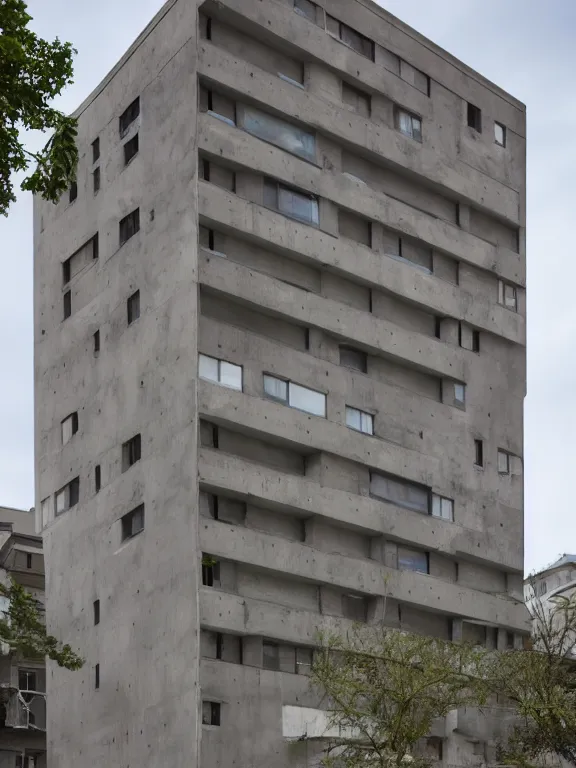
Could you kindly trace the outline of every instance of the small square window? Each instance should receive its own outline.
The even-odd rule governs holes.
[[[264,642],[263,645],[263,668],[270,670],[279,670],[280,666],[279,655],[279,649],[278,645],[274,643]]]
[[[494,127],[495,143],[502,147],[506,147],[506,127],[498,122],[494,122]]]
[[[122,445],[122,471],[125,471],[141,459],[141,435],[137,434]]]
[[[498,472],[501,474],[510,474],[510,454],[507,452],[499,449],[497,457],[498,467]]]
[[[72,312],[71,303],[71,291],[69,290],[64,293],[63,298],[63,319],[67,319],[71,316]]]
[[[77,198],[78,194],[78,188],[77,181],[73,181],[70,186],[69,191],[69,203],[70,203],[74,202]]]
[[[101,179],[101,175],[100,168],[99,166],[93,170],[93,191],[95,195],[100,189]]]
[[[368,413],[352,407],[346,406],[346,424],[351,428],[367,434],[374,435],[373,416]]]
[[[124,152],[124,166],[128,165],[133,158],[139,151],[139,135],[137,134],[126,143],[125,143],[123,148]]]
[[[66,444],[78,430],[78,413],[74,412],[64,419],[61,423],[61,433],[62,445]]]
[[[225,361],[202,354],[199,354],[198,373],[200,378],[218,383],[226,387],[242,391],[242,367]]]
[[[475,455],[475,459],[474,464],[478,467],[484,467],[483,452],[483,441],[480,439],[475,439],[474,441]]]
[[[465,384],[461,383],[454,383],[454,400],[456,404],[464,406],[465,402],[465,392],[466,388]]]
[[[467,120],[468,126],[472,128],[478,132],[482,132],[482,126],[481,109],[472,104],[468,102],[467,107]]]
[[[99,492],[101,488],[101,466],[96,464],[95,469],[94,477],[95,481],[95,493]]]
[[[138,117],[140,113],[140,102],[138,96],[127,108],[122,114],[119,119],[119,131],[121,139],[125,135],[131,125]]]
[[[92,162],[94,163],[98,161],[100,157],[100,140],[101,139],[97,138],[92,142]]]
[[[93,621],[94,625],[98,625],[100,622],[100,600],[98,599],[93,602]]]
[[[517,292],[516,287],[499,279],[498,286],[498,301],[500,304],[513,311],[517,311]]]
[[[128,298],[127,303],[127,316],[128,326],[140,317],[140,296],[139,291],[137,291]]]
[[[340,365],[365,373],[367,372],[367,355],[362,351],[347,347],[339,347],[340,357]]]
[[[288,400],[288,382],[268,375],[264,375],[264,393],[271,398],[286,403]]]
[[[119,245],[121,246],[124,244],[140,230],[140,224],[139,207],[119,221]]]
[[[436,517],[451,521],[454,520],[453,500],[433,494],[432,499],[432,515]]]
[[[398,109],[396,113],[397,128],[403,134],[417,141],[422,142],[422,122],[420,118],[403,110]]]
[[[221,707],[220,703],[209,701],[202,701],[202,725],[220,726],[221,722]]]
[[[429,556],[427,552],[411,549],[406,547],[398,546],[397,552],[398,554],[398,570],[408,570],[428,574],[429,572]]]
[[[121,518],[122,538],[122,542],[133,537],[139,533],[144,529],[144,522],[145,512],[144,505],[142,504],[128,513]]]

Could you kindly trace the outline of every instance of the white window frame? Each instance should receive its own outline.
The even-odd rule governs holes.
[[[372,414],[350,406],[346,406],[346,425],[350,428],[365,434],[374,435],[374,418]],[[357,419],[359,426],[357,426],[352,422]]]
[[[499,475],[511,475],[511,454],[504,450],[498,448],[497,457],[497,467]],[[505,462],[505,466],[503,466],[503,462]]]
[[[198,375],[201,379],[212,382],[237,391],[243,391],[243,367],[236,364],[207,355],[199,352],[198,361]],[[216,376],[211,376],[201,373],[202,369],[202,365],[206,366],[213,363],[216,363]],[[233,375],[239,375],[239,385],[228,383],[222,379],[233,374]]]
[[[495,143],[499,146],[505,148],[506,146],[507,133],[506,126],[496,120],[494,123],[494,133]],[[498,138],[498,129],[502,130],[501,131],[502,137],[502,142]]]
[[[283,403],[288,406],[306,413],[318,416],[322,418],[326,418],[326,394],[321,392],[285,379],[269,374],[264,374],[264,396],[268,399]],[[314,410],[310,410],[294,405],[293,396],[300,391],[323,397],[323,414]],[[279,383],[284,384],[285,396],[275,395],[266,388],[267,383],[273,383],[277,384]]]
[[[511,311],[518,312],[518,291],[516,286],[499,279],[498,284],[498,303]],[[509,290],[510,296],[506,295]]]
[[[397,126],[400,133],[412,139],[421,143],[423,134],[422,129],[422,119],[419,117],[403,109],[399,108],[397,110]],[[409,121],[409,129],[405,122],[405,121]],[[404,121],[405,126],[402,125]]]
[[[454,501],[446,497],[433,493],[432,496],[431,515],[435,517],[453,522],[454,520]]]

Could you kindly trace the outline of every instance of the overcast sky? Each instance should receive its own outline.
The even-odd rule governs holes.
[[[576,69],[576,2],[572,0],[382,0],[381,5],[527,104],[528,116],[528,307],[529,317],[525,463],[526,485],[526,569],[542,567],[563,552],[576,552],[575,504],[571,499],[576,421],[576,362],[574,355],[576,332],[576,258],[574,236],[568,233],[576,216],[576,148],[576,100],[574,80]],[[32,216],[30,195],[21,195],[7,219],[0,219],[0,345],[2,365],[0,383],[0,505],[26,507],[34,505],[33,461]],[[70,40],[78,50],[75,66],[75,83],[58,102],[59,108],[71,112],[104,76],[162,4],[162,0],[41,0],[28,0],[35,30],[44,37]]]

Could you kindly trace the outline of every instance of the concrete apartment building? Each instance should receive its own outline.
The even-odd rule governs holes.
[[[8,645],[0,642],[0,768],[46,768],[46,672],[44,659],[24,658],[21,654],[11,651]],[[44,565],[41,537],[34,535],[34,511],[0,507],[0,581],[7,585],[12,578],[26,588],[35,598],[40,605],[44,605]],[[0,597],[0,610],[5,610],[8,602],[7,597]]]
[[[318,630],[373,622],[499,648],[519,644],[530,629],[523,601],[523,401],[525,390],[525,110],[522,104],[369,0],[169,0],[109,75],[78,109],[80,159],[77,182],[56,206],[35,201],[35,334],[37,510],[47,558],[47,611],[50,630],[78,647],[87,660],[82,672],[49,671],[48,750],[50,768],[84,765],[212,768],[317,765],[323,745],[321,700],[309,690],[307,675]],[[424,747],[437,759],[452,765],[493,763],[494,730],[478,713],[463,709],[445,720]]]

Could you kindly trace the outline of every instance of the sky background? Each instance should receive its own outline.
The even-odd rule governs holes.
[[[576,343],[576,258],[571,226],[576,216],[576,93],[574,83],[576,68],[576,2],[569,0],[382,0],[381,5],[528,105],[528,388],[525,431],[526,571],[545,566],[563,552],[576,552],[576,524],[571,520],[576,504],[570,498],[576,438]],[[8,218],[0,222],[0,505],[28,508],[34,504],[33,455],[32,214],[31,195],[21,193]],[[79,50],[75,60],[75,82],[57,102],[59,108],[70,113],[96,86],[163,3],[158,0],[28,0],[33,29],[45,38],[69,40]]]

